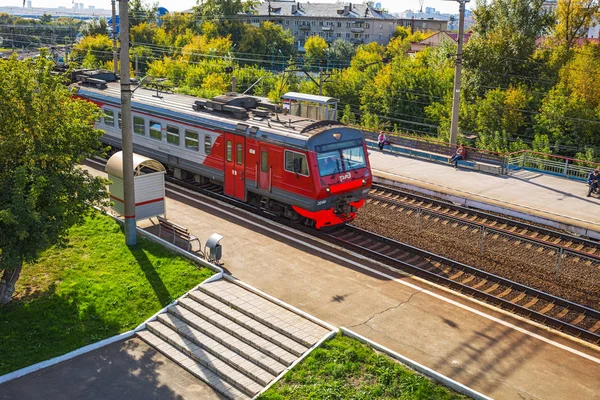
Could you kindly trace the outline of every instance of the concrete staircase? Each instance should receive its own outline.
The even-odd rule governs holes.
[[[179,300],[178,304],[171,307],[164,313],[158,315],[157,319],[147,324],[146,329],[137,333],[140,338],[223,395],[232,399],[251,399],[299,357],[328,333],[328,329],[265,298],[228,279],[222,279],[203,285]]]

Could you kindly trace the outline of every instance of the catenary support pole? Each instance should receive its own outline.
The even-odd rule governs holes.
[[[130,83],[129,31],[128,10],[128,0],[119,0],[120,30],[121,54],[120,53],[121,65],[121,72],[120,76],[121,92],[122,134],[123,170],[125,227],[126,244],[133,247],[136,243],[136,226],[135,201],[133,159],[132,130],[131,96]]]
[[[450,144],[456,144],[458,135],[458,123],[460,102],[461,82],[461,74],[463,54],[463,40],[464,24],[465,4],[470,0],[457,0],[459,3],[459,25],[458,40],[456,60],[454,85],[451,127]]]
[[[115,74],[118,75],[118,56],[117,48],[116,25],[116,4],[115,6],[116,1],[115,0],[111,0],[112,10],[112,29],[113,51],[113,69]]]

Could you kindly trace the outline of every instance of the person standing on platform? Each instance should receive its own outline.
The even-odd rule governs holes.
[[[588,181],[589,189],[587,197],[590,197],[592,193],[593,192],[599,188],[600,174],[600,169],[596,169],[590,173],[588,177]]]
[[[456,170],[458,167],[458,161],[463,160],[466,158],[466,150],[462,144],[461,143],[457,149],[455,154],[451,157],[450,161],[451,163],[453,162]]]
[[[381,131],[378,137],[378,146],[381,151],[383,151],[385,145],[387,140],[386,136],[383,131]]]

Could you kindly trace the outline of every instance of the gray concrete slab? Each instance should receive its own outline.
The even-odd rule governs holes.
[[[399,155],[370,150],[369,158],[374,174],[382,177],[389,173],[391,179],[421,187],[433,187],[442,192],[453,193],[459,196],[470,197],[486,202],[545,216],[551,219],[568,221],[573,224],[600,231],[600,200],[596,198],[586,198],[587,186],[581,182],[530,171],[520,171],[505,175],[492,175],[461,168],[456,170],[451,166]]]
[[[0,385],[0,399],[5,400],[67,399],[90,400],[114,400],[118,399],[137,400],[159,399],[163,400],[198,399],[221,400],[225,399],[208,386],[147,345],[139,339],[134,338],[124,341],[115,343],[40,371]]]

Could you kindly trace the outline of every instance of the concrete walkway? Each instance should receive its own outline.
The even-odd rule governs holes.
[[[115,343],[40,371],[6,383],[0,386],[0,400],[49,400],[106,400],[110,399],[145,400],[175,400],[188,399],[225,400],[215,390],[206,385],[137,338]]]
[[[369,159],[375,176],[407,185],[486,203],[500,209],[505,208],[556,221],[562,224],[600,232],[600,199],[594,197],[586,198],[587,186],[583,183],[563,178],[527,171],[520,171],[506,175],[492,175],[461,168],[455,170],[451,164],[446,165],[404,156],[385,153],[371,149]]]

